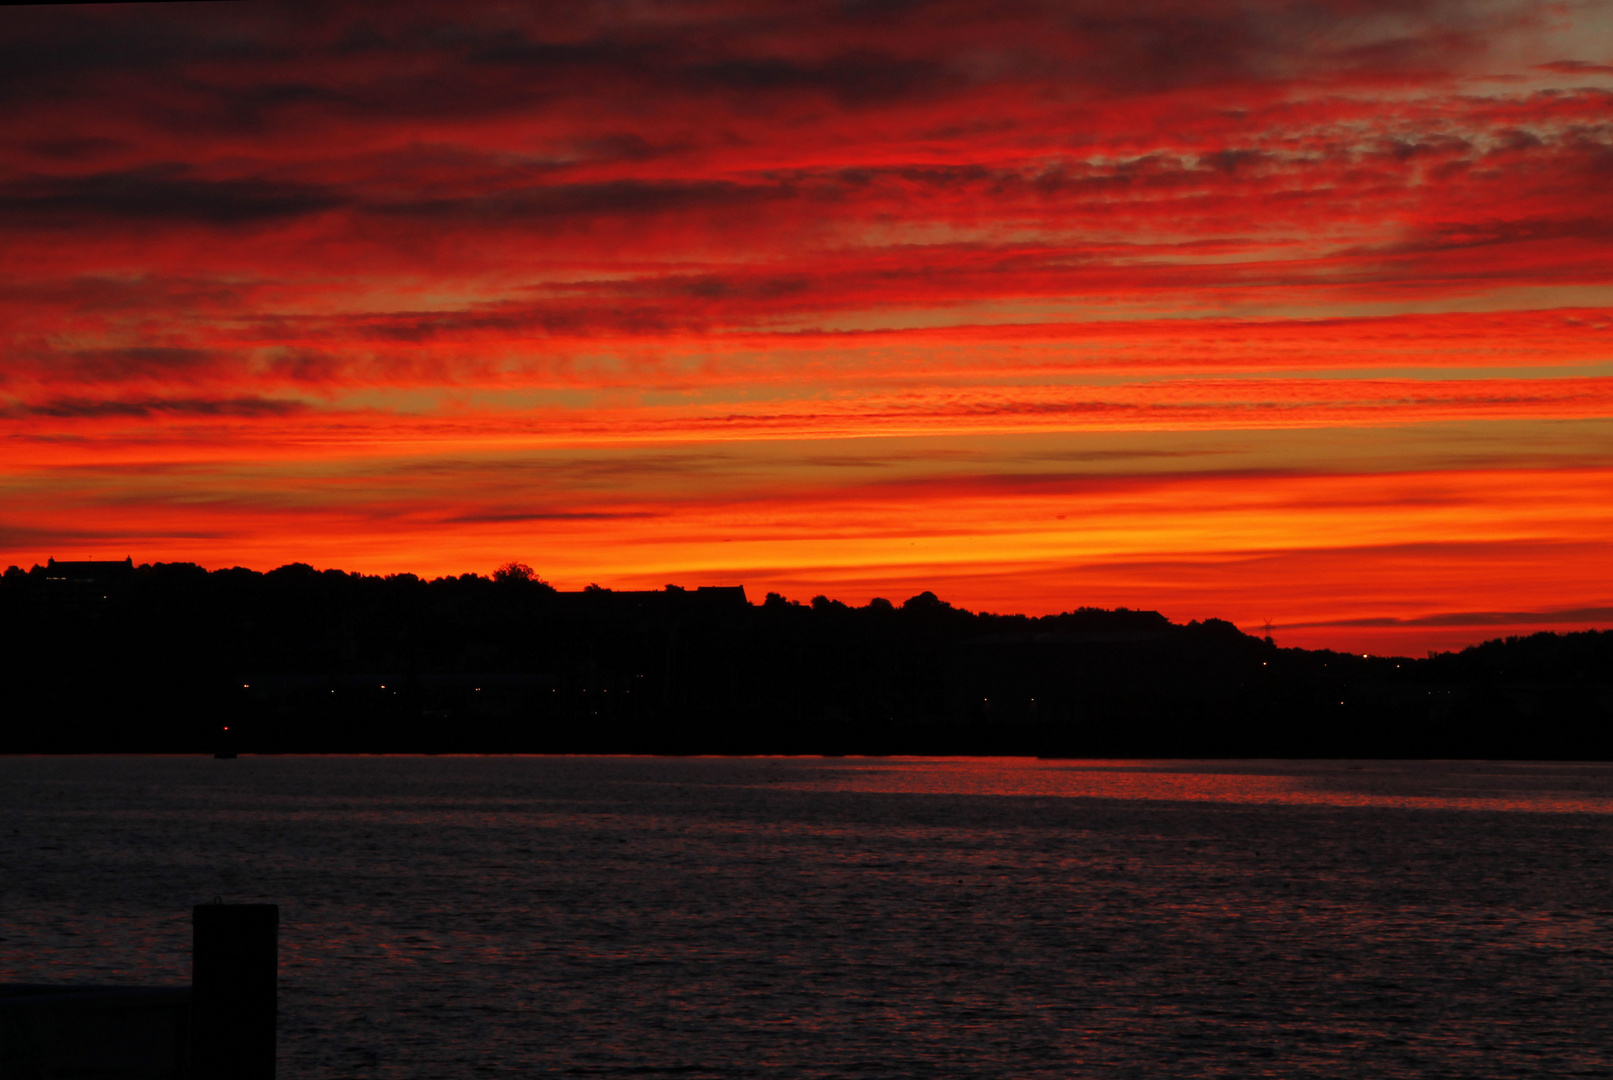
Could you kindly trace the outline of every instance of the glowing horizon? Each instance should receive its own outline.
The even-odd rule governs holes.
[[[1084,606],[1155,608],[1176,621],[1220,617],[1291,644],[1413,654],[1505,634],[1613,625],[1613,23],[1600,4],[1437,2],[1182,4],[811,4],[711,3],[545,7],[161,5],[0,9],[0,244],[0,565],[80,557],[449,574],[523,560],[561,588],[718,584],[857,602],[930,590],[965,608],[1042,614]]]

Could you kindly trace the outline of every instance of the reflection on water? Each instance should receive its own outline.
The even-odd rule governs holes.
[[[1029,761],[1025,759],[895,759],[858,759],[831,769],[817,769],[796,782],[803,790],[1148,800],[1565,813],[1613,813],[1613,768],[1603,763],[1171,761]]]
[[[290,1077],[630,1076],[1076,1076],[1489,1077],[1613,1075],[1613,899],[1613,768],[1602,764],[956,761],[834,759],[246,758],[235,761],[183,758],[0,759],[0,980],[184,981],[188,973],[188,906],[214,895],[282,904],[282,1074]]]

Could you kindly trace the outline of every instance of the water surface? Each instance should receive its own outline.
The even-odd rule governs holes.
[[[1441,1077],[1613,1076],[1613,766],[1580,764],[1039,762],[1027,760],[248,757],[234,761],[176,758],[0,758],[0,981],[184,982],[188,979],[189,905],[215,897],[282,905],[281,1074],[288,1077],[649,1076]]]

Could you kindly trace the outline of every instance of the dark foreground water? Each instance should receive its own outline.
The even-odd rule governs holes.
[[[1613,1076],[1613,768],[1607,765],[1187,763],[757,759],[335,758],[0,758],[0,981],[187,982],[190,905],[214,897],[282,905],[282,1077],[659,1076],[1436,1077]]]

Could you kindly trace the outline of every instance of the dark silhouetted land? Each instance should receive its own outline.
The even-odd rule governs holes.
[[[379,578],[293,564],[266,573],[175,564],[54,563],[0,579],[2,752],[428,752],[1019,754],[1086,756],[1203,756],[1613,758],[1613,632],[1535,634],[1414,660],[1284,648],[1216,619],[1175,625],[1153,611],[1086,609],[1043,617],[979,614],[953,607],[931,594],[855,608],[819,596],[806,606],[772,595],[753,605],[740,588],[557,592],[522,569],[425,581],[408,574]]]

